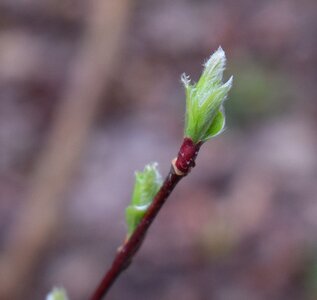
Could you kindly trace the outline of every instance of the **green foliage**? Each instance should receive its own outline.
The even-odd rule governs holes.
[[[156,163],[153,163],[146,165],[143,172],[135,172],[135,183],[132,198],[130,205],[126,209],[126,221],[128,229],[128,237],[132,234],[142,219],[147,209],[150,205],[154,197],[160,188],[162,184],[162,179],[160,174],[157,168],[158,164]]]
[[[68,300],[67,294],[66,293],[64,289],[59,288],[55,288],[47,295],[46,300]]]
[[[222,132],[225,124],[225,116],[223,110],[223,104],[232,85],[232,77],[225,83],[222,82],[226,61],[225,53],[220,46],[219,48],[209,59],[205,64],[203,72],[199,80],[196,84],[191,84],[188,75],[183,74],[181,78],[186,91],[186,101],[185,136],[191,138],[196,143],[201,141],[205,141]]]

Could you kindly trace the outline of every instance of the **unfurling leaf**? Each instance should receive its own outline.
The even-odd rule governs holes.
[[[196,84],[191,84],[188,75],[183,74],[181,78],[186,91],[186,106],[185,129],[184,135],[192,140],[194,143],[203,142],[221,133],[225,125],[225,117],[223,107],[224,102],[232,85],[232,77],[225,83],[222,82],[223,74],[225,68],[226,60],[225,54],[221,47],[209,58],[209,60],[205,63],[203,72],[199,80]]]
[[[158,164],[156,163],[153,163],[146,165],[143,172],[135,172],[135,183],[132,198],[130,205],[126,209],[126,221],[128,229],[128,237],[132,234],[142,219],[147,209],[150,205],[154,197],[160,188],[162,184],[162,179],[157,168]]]

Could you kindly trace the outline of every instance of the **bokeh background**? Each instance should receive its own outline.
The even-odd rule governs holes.
[[[0,300],[43,299],[52,286],[64,286],[73,300],[87,299],[110,264],[117,248],[125,237],[124,209],[130,201],[134,171],[142,169],[149,161],[158,161],[162,174],[166,174],[182,140],[185,99],[179,76],[185,72],[197,81],[204,60],[220,45],[225,49],[228,59],[227,77],[234,74],[234,85],[226,105],[227,127],[225,133],[203,146],[195,169],[178,186],[156,220],[133,264],[113,286],[109,299],[168,300],[265,300],[317,299],[317,121],[316,83],[317,75],[317,0],[227,0],[223,1],[191,0],[94,0],[0,0]]]

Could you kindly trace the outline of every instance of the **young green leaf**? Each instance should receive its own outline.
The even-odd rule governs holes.
[[[223,104],[232,85],[232,77],[225,83],[222,82],[223,74],[225,68],[226,60],[225,54],[221,47],[209,58],[209,60],[204,65],[204,69],[199,81],[195,84],[191,84],[188,76],[184,74],[182,75],[181,79],[184,85],[186,93],[186,105],[185,128],[184,136],[191,139],[194,143],[203,142],[222,132],[225,125],[225,116],[223,110]]]
[[[68,300],[68,298],[64,289],[59,288],[55,288],[47,295],[46,300]]]
[[[160,188],[162,184],[162,178],[157,168],[158,164],[156,163],[153,163],[146,165],[143,172],[135,172],[135,181],[134,190],[132,195],[132,199],[130,205],[126,209],[126,221],[128,229],[128,237],[132,234],[142,219],[147,209],[150,205],[154,197]]]

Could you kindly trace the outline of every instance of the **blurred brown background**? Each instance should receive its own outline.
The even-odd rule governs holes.
[[[265,300],[317,299],[317,142],[316,138],[317,122],[316,84],[317,74],[317,0],[290,1],[250,0],[201,1],[187,0],[160,1],[104,0],[87,1],[63,0],[0,0],[0,300],[43,299],[52,286],[65,286],[72,300],[87,299],[112,261],[115,251],[125,237],[124,209],[130,200],[134,170],[141,170],[149,161],[159,161],[161,173],[166,174],[181,142],[185,101],[184,92],[179,79],[183,71],[197,81],[203,60],[221,45],[227,53],[228,65],[227,76],[234,74],[234,85],[226,105],[228,123],[226,132],[203,147],[195,169],[176,189],[151,229],[144,245],[130,269],[122,275],[111,291],[108,299],[169,300]]]

